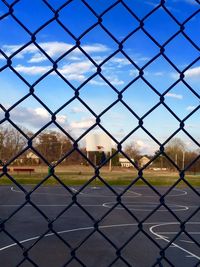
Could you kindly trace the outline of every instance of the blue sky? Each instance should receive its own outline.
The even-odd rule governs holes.
[[[58,71],[74,88],[78,88],[90,77],[96,73],[96,66],[100,64],[109,56],[119,49],[116,40],[123,43],[123,51],[140,69],[159,53],[159,47],[140,29],[127,39],[128,34],[138,27],[139,23],[119,1],[109,0],[85,0],[98,15],[102,14],[110,5],[117,3],[114,8],[102,15],[102,28],[99,24],[80,38],[81,48],[91,57],[95,64],[91,63],[87,56],[78,48],[72,49],[75,45],[74,37],[79,38],[82,33],[97,22],[97,18],[81,0],[73,0],[59,12],[59,21],[69,29],[71,36],[54,20],[38,32],[39,27],[54,17],[54,13],[40,0],[29,1],[21,0],[13,6],[16,18],[24,24],[31,33],[36,32],[36,40],[39,46],[55,61],[67,51],[71,49],[73,50],[58,62]],[[180,82],[165,94],[165,102],[181,120],[199,106],[200,80],[199,45],[200,23],[199,4],[194,0],[167,0],[165,6],[181,24],[194,12],[198,12],[185,25],[185,34],[195,43],[196,47],[187,40],[184,35],[180,34],[165,46],[165,54],[180,71],[184,71],[187,66],[196,60],[185,72],[185,82],[196,91],[196,95],[192,93],[184,83]],[[138,76],[138,69],[119,51],[101,66],[103,77],[111,83],[118,92],[123,91],[123,100],[140,118],[159,102],[159,95],[165,92],[180,77],[175,69],[161,56],[144,69],[144,79],[153,85],[159,94],[156,94],[142,79],[138,79],[125,90],[126,86]],[[12,57],[12,67],[31,85],[35,84],[35,94],[54,112],[66,102],[74,97],[74,91],[66,82],[53,71],[39,83],[35,82],[52,68],[52,62],[32,43]],[[20,49],[23,45],[29,43],[31,39],[29,34],[10,16],[3,17],[8,11],[8,7],[0,1],[0,30],[1,34],[0,41],[0,68],[6,64],[4,53],[8,56]],[[80,98],[98,114],[116,100],[119,95],[97,74],[93,79],[89,80],[80,90]],[[57,114],[57,121],[74,136],[78,136],[94,124],[94,117],[77,98]],[[34,132],[50,120],[50,115],[35,98],[29,97],[11,111],[11,119],[17,124],[30,129]],[[125,136],[139,124],[137,120],[120,102],[102,116],[101,121],[102,125],[120,141]],[[149,17],[144,20],[144,28],[161,46],[180,29],[180,28],[161,6]],[[157,109],[144,119],[144,127],[152,133],[160,142],[164,142],[179,126],[178,122],[167,110],[164,106],[160,105]],[[29,92],[29,87],[20,80],[13,71],[7,68],[0,72],[0,102],[7,109]],[[155,1],[124,0],[124,2],[139,19],[143,19],[150,11],[157,7],[160,1]],[[141,130],[137,130],[127,141],[135,141],[143,152],[151,153],[157,148],[156,144]],[[199,134],[200,126],[198,109],[186,122],[186,130],[200,142]],[[60,8],[65,1],[57,0],[49,0],[48,2],[55,10]],[[176,136],[184,139],[189,148],[197,148],[186,135],[180,133]],[[104,31],[103,27],[113,34],[113,39]],[[0,119],[5,115],[0,110]],[[8,4],[14,2],[10,0]]]

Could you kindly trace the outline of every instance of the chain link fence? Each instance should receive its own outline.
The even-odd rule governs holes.
[[[24,34],[27,40],[22,44],[9,47],[10,51],[6,50],[4,40],[1,40],[1,46],[0,55],[1,59],[0,74],[8,70],[24,84],[29,91],[8,107],[5,103],[1,103],[1,125],[9,124],[26,140],[26,144],[15,154],[5,161],[2,167],[0,178],[7,177],[25,196],[24,202],[11,212],[6,218],[2,218],[0,224],[0,231],[12,240],[21,250],[22,260],[15,266],[30,266],[38,266],[29,254],[46,235],[53,233],[71,252],[70,256],[61,266],[87,266],[87,262],[78,258],[77,253],[91,236],[98,232],[105,241],[114,248],[116,256],[110,262],[108,266],[115,266],[116,262],[120,259],[124,266],[136,266],[123,255],[123,251],[128,244],[134,241],[139,233],[143,233],[150,242],[159,250],[159,254],[152,266],[175,266],[173,262],[165,255],[170,247],[183,233],[199,248],[200,244],[187,230],[186,226],[199,211],[197,206],[191,215],[182,220],[165,201],[166,197],[181,183],[188,187],[198,199],[200,195],[198,189],[189,182],[184,173],[200,160],[200,154],[184,166],[179,166],[175,160],[166,153],[165,146],[182,131],[199,149],[199,141],[187,129],[185,125],[190,118],[199,111],[199,104],[192,108],[184,118],[180,118],[173,109],[168,105],[166,100],[167,96],[178,84],[182,84],[195,98],[199,102],[199,91],[188,82],[186,78],[191,68],[197,65],[199,61],[199,42],[187,33],[187,25],[199,15],[199,0],[193,1],[194,10],[180,22],[173,10],[167,6],[168,1],[157,1],[153,3],[149,2],[148,12],[142,17],[138,14],[139,10],[132,8],[134,4],[130,1],[121,0],[115,1],[109,1],[101,7],[101,3],[95,3],[86,0],[76,1],[57,1],[39,0],[48,15],[40,21],[39,12],[35,19],[35,27],[23,21],[28,21],[19,16],[20,0],[12,1],[1,0],[0,27],[4,27],[6,20],[11,19],[13,24],[21,31],[18,35]],[[44,219],[48,228],[30,247],[22,243],[7,229],[7,223],[27,205],[31,205]],[[90,218],[93,223],[92,231],[82,239],[75,248],[54,229],[54,224],[65,212],[71,209],[74,205],[78,206],[86,216]],[[31,190],[26,189],[12,174],[9,170],[13,162],[30,149],[49,167],[49,173],[42,178]],[[63,210],[52,219],[32,200],[32,196],[51,176],[72,196],[70,201]],[[101,229],[101,222],[111,214],[114,209],[120,206],[129,214],[137,224],[137,230],[124,242],[119,246]],[[111,207],[98,219],[94,217],[86,207],[79,202],[79,195],[95,180],[99,180],[116,198],[115,204]],[[105,180],[100,169],[119,153],[125,157],[137,169],[137,174],[128,185],[120,193]],[[55,169],[74,152],[81,156],[93,170],[93,175],[75,191],[60,178]],[[16,123],[12,115],[15,109],[30,98],[40,104],[50,117],[49,121],[31,135]],[[71,148],[52,163],[35,147],[35,141],[39,135],[53,125],[72,142]],[[117,149],[97,166],[80,147],[80,144],[87,134],[91,132],[96,126],[111,138]],[[162,245],[145,230],[144,225],[161,207],[165,208],[171,216],[177,220],[180,226],[173,238],[166,244]],[[140,166],[124,151],[123,146],[127,139],[138,130],[143,130],[149,138],[157,144],[159,151],[144,166]],[[143,219],[139,219],[135,213],[122,201],[123,197],[139,180],[158,197],[159,201]],[[57,76],[71,89],[72,97],[54,111],[45,103],[44,98],[38,96],[35,88],[52,74]],[[59,113],[74,101],[79,101],[94,118],[93,123],[76,138],[64,127],[60,121]],[[137,122],[136,126],[119,141],[101,122],[104,115],[115,107],[119,103],[128,110]],[[168,160],[180,175],[177,179],[163,194],[145,177],[145,170],[161,156]],[[128,89],[140,80],[160,99],[146,113],[141,116],[124,100],[124,95]],[[177,128],[164,142],[160,142],[156,136],[145,127],[145,121],[158,107],[163,107],[171,114],[178,124]],[[105,107],[99,114],[81,97],[81,93],[87,85],[91,83],[95,84],[97,77],[115,94],[115,99]],[[92,73],[79,80],[79,84],[73,82],[59,66],[61,61],[78,49],[78,56],[84,56],[92,66]],[[52,56],[52,52],[38,41],[39,34],[52,24],[63,31],[73,44],[69,47],[64,47],[64,51],[56,58]],[[14,60],[34,45],[38,54],[34,61],[43,59],[49,61],[48,68],[41,71],[39,77],[33,82],[23,75],[22,66],[16,65]],[[104,66],[119,54],[125,59],[128,64],[134,67],[134,74],[129,82],[120,90],[115,79],[114,83],[104,72]],[[158,61],[161,57],[176,74],[174,81],[162,92],[155,87],[145,74],[150,66]],[[99,61],[95,60],[91,54],[89,48],[84,43],[84,38],[97,29],[104,32],[106,36],[114,45],[115,49],[108,50],[106,57]],[[156,49],[156,53],[141,64],[132,58],[129,52],[125,47],[127,42],[141,32],[145,37]],[[195,50],[196,56],[181,69],[175,64],[168,54],[168,46],[181,36]],[[74,33],[69,20],[63,21],[61,15],[63,11],[68,9],[73,4],[79,7],[80,3],[92,18],[85,28],[79,25],[76,33]],[[162,10],[163,16],[167,15],[175,30],[166,37],[164,42],[159,40],[159,33],[154,37],[150,28],[146,26],[151,18]],[[124,25],[124,36],[118,38],[106,24],[107,15],[112,20],[112,12],[118,7],[133,20],[133,27],[129,30],[128,26]],[[8,94],[1,85],[1,95]],[[123,26],[123,16],[118,19]],[[200,266],[199,259],[195,266]],[[195,27],[198,33],[198,22]],[[33,15],[27,14],[28,18]],[[156,127],[159,127],[159,120]],[[182,58],[186,57],[183,53]]]

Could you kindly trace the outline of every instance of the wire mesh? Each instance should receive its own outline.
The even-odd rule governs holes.
[[[0,23],[11,17],[13,23],[23,30],[24,35],[28,36],[26,42],[19,46],[14,47],[9,55],[1,48],[0,53],[5,62],[0,68],[1,73],[8,70],[20,79],[30,91],[9,107],[1,103],[0,107],[4,115],[0,122],[1,124],[8,123],[23,136],[27,143],[21,150],[6,161],[2,167],[1,178],[6,176],[25,196],[23,203],[0,222],[0,231],[10,238],[21,249],[22,259],[16,266],[22,266],[27,262],[32,266],[38,266],[36,262],[29,256],[29,252],[46,236],[52,233],[70,250],[70,256],[61,266],[70,266],[73,262],[82,266],[87,266],[87,262],[85,262],[77,256],[77,252],[82,248],[91,236],[97,233],[115,250],[116,256],[110,260],[109,266],[114,266],[119,259],[126,266],[135,266],[123,254],[123,249],[141,233],[159,250],[160,254],[152,266],[174,266],[172,261],[166,255],[167,250],[180,235],[184,233],[199,247],[199,243],[194,239],[186,229],[186,225],[199,212],[199,207],[187,218],[182,220],[164,200],[178,184],[183,183],[192,190],[193,194],[199,197],[199,192],[185,177],[185,172],[200,159],[200,154],[186,166],[181,167],[165,152],[165,147],[178,133],[183,132],[199,149],[200,143],[187,130],[185,123],[199,110],[200,105],[196,106],[188,115],[181,119],[166,102],[166,97],[177,84],[183,84],[199,102],[199,93],[185,79],[186,72],[199,61],[199,46],[186,31],[187,24],[199,14],[199,0],[194,1],[195,11],[181,22],[167,6],[167,1],[162,0],[152,6],[151,10],[142,18],[131,7],[130,3],[124,0],[108,1],[106,8],[99,13],[88,0],[78,1],[65,1],[56,9],[51,1],[44,0],[40,1],[48,11],[50,15],[39,26],[37,25],[35,30],[30,29],[18,16],[16,9],[21,0],[11,1],[1,0],[6,12],[0,14]],[[39,236],[28,248],[16,238],[6,227],[8,222],[27,205],[29,205],[40,214],[46,222],[48,229]],[[82,239],[78,246],[74,247],[62,237],[54,227],[55,222],[74,205],[78,206],[81,210],[93,223],[92,231]],[[13,162],[30,149],[49,167],[49,173],[29,191],[8,171]],[[71,195],[71,200],[54,219],[49,218],[41,208],[32,200],[32,196],[51,176]],[[54,169],[74,152],[79,153],[94,170],[94,175],[75,192],[69,186],[65,184]],[[73,144],[70,150],[59,158],[53,163],[49,162],[34,146],[34,140],[52,124],[56,126]],[[36,100],[46,111],[50,115],[51,119],[35,133],[30,136],[13,120],[12,111],[29,98]],[[78,200],[79,195],[96,179],[100,180],[116,198],[115,204],[111,207],[98,220]],[[128,159],[137,170],[138,175],[132,179],[132,182],[119,193],[106,181],[101,173],[101,168],[108,163],[110,159],[115,157],[119,153]],[[101,223],[115,208],[120,206],[137,222],[137,231],[129,235],[128,239],[119,246],[108,236],[104,233]],[[86,135],[97,126],[112,139],[118,149],[98,166],[81,150],[79,145]],[[54,112],[35,92],[35,87],[53,73],[72,89],[73,96]],[[143,130],[159,147],[158,153],[147,163],[140,168],[124,151],[122,147],[126,140],[139,129]],[[62,126],[58,119],[59,112],[77,100],[94,116],[95,122],[76,138]],[[123,203],[122,198],[138,181],[142,181],[158,197],[159,201],[151,211],[141,221],[132,210]],[[179,223],[180,228],[167,245],[162,246],[145,230],[144,225],[161,207],[167,208],[168,213]],[[27,49],[34,44],[41,56],[49,61],[49,68],[33,83],[27,80],[14,65],[14,59]],[[119,103],[130,112],[137,121],[138,125],[134,128],[120,141],[101,123],[103,116]],[[73,46],[68,48],[55,60],[40,44],[37,40],[38,33],[55,22],[73,41]],[[179,173],[179,178],[162,194],[146,178],[144,172],[160,156],[166,158]],[[80,94],[86,85],[97,77],[101,78],[104,82],[115,94],[115,100],[98,114],[82,99]],[[77,49],[89,61],[95,71],[77,86],[68,80],[60,69],[58,64]],[[143,115],[139,116],[135,110],[127,104],[123,97],[126,90],[138,81],[143,81],[153,93],[159,97],[159,101]],[[177,122],[179,126],[164,142],[160,142],[146,127],[144,121],[153,111],[162,106],[167,110]],[[103,71],[105,65],[118,54],[123,55],[127,62],[136,69],[136,74],[126,86],[119,90],[117,86],[108,79]],[[115,45],[116,49],[100,62],[96,62],[82,43],[82,39],[97,28],[101,29]],[[159,58],[163,58],[172,69],[177,73],[176,80],[162,93],[144,76],[146,69]],[[78,35],[73,32],[67,23],[62,22],[61,13],[73,2],[80,3],[86,8],[93,19],[92,23]],[[134,38],[138,32],[142,32],[147,39],[151,41],[159,52],[150,58],[141,67],[124,48],[129,39]],[[197,56],[182,69],[172,62],[166,51],[171,43],[180,36],[184,37],[197,52]],[[111,13],[117,7],[122,9],[136,22],[136,27],[126,33],[120,41],[104,22],[107,15]],[[176,29],[163,43],[154,37],[146,26],[150,18],[159,10],[163,11],[173,23]],[[1,94],[6,94],[2,87]],[[200,261],[194,265],[199,267]],[[123,25],[123,16],[120,21]]]

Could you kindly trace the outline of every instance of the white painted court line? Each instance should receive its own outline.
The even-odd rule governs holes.
[[[152,210],[152,208],[156,207],[157,204],[155,203],[141,203],[123,202],[123,203],[129,210],[140,211],[147,211],[147,212]],[[110,208],[118,202],[107,202],[109,203],[97,204],[80,204],[81,206],[86,207],[95,207],[106,208]],[[167,206],[173,210],[174,211],[184,211],[188,210],[188,207],[179,205],[172,204]],[[39,207],[65,207],[69,204],[35,204]],[[18,207],[22,204],[21,203],[19,204],[4,204],[0,205],[0,207],[5,208],[13,208]],[[160,212],[167,212],[169,211],[163,208],[158,210]],[[114,209],[119,210],[126,210],[122,207],[117,207]],[[74,204],[70,207],[73,208],[78,207],[78,205],[76,204]],[[23,207],[32,207],[32,205],[28,204],[27,204]],[[173,232],[169,232],[172,234],[173,234]],[[149,206],[149,210],[148,208]]]
[[[108,195],[98,194],[94,195],[94,194],[89,192],[87,193],[80,192],[79,194],[84,195],[82,196],[93,197],[112,197],[116,198],[117,196],[113,194],[114,195]],[[141,194],[135,192],[129,191],[128,192],[135,195],[133,196],[129,196],[125,195],[121,197],[129,198],[133,198],[142,196],[141,195]],[[99,187],[92,187],[91,189],[95,190],[98,189],[102,189]],[[71,188],[73,191],[78,193],[79,191],[77,189],[73,188]],[[118,188],[118,190],[123,190],[122,188]]]
[[[65,207],[68,205],[66,204],[34,204],[38,207]],[[81,203],[81,206],[86,207],[102,207],[104,206],[100,204],[100,205],[91,204],[90,206],[90,204],[86,205],[88,204],[84,204],[82,205]],[[22,205],[20,203],[19,205],[13,204],[6,204],[8,205],[4,204],[6,205],[0,205],[0,207],[18,207]],[[28,204],[27,204],[22,208],[27,207],[32,207],[32,205]],[[73,204],[71,207],[71,208],[74,207],[78,207],[78,205],[77,204]]]
[[[80,195],[88,196],[101,197],[117,197],[114,195],[94,195],[90,193],[88,193],[80,192],[77,189],[73,187],[70,187],[71,190],[77,193],[78,191]],[[169,194],[168,197],[173,197],[187,195],[187,191],[180,189],[175,188],[171,191],[177,191],[181,193],[179,194]],[[143,193],[139,193],[132,190],[128,190],[127,192],[128,192],[135,195],[134,197],[156,197],[156,195],[147,195]],[[37,192],[33,194],[35,194],[44,195],[42,194],[49,195],[62,195],[66,196],[66,194],[60,193],[53,193]],[[10,187],[11,191],[18,193],[24,193],[20,190],[18,190],[13,187]],[[118,188],[118,189],[123,191],[125,189],[121,188]],[[131,196],[127,196],[125,195],[121,197],[133,197]],[[142,189],[150,189],[145,187],[146,188],[139,188]],[[63,188],[58,186],[57,186],[59,188]],[[138,187],[137,189],[139,189]]]
[[[154,239],[158,240],[162,240],[162,238],[161,237],[157,237]],[[163,237],[168,238],[167,236],[163,236]]]
[[[157,234],[164,235],[162,234],[172,235],[177,234],[177,232],[173,232],[169,231],[171,232],[156,232]],[[190,232],[190,234],[199,235],[200,233],[200,232]],[[182,234],[184,234],[183,232]],[[200,224],[200,223],[199,222],[199,224]]]
[[[138,203],[132,202],[123,202],[123,203],[128,209],[136,211],[150,211],[158,206],[158,203],[154,202],[136,202]],[[173,204],[170,204],[166,205],[174,211],[185,211],[189,209],[187,206],[178,205],[171,203]],[[103,206],[107,208],[110,208],[116,204],[116,202],[108,202],[103,204]],[[156,211],[160,212],[168,212],[168,210],[163,207],[162,207]],[[120,206],[116,207],[117,210],[124,210],[124,208]]]
[[[188,194],[187,191],[186,191],[182,189],[173,188],[171,192],[166,196],[169,197],[176,197],[186,195]],[[155,196],[159,197],[155,194],[156,195],[147,195],[143,193],[138,193],[134,191],[130,190],[128,190],[128,192],[138,194],[143,197],[157,197]],[[173,191],[181,192],[178,194],[173,194]],[[139,188],[142,189],[148,189],[149,191],[149,188],[144,187],[146,188]]]
[[[59,193],[50,193],[40,192],[42,193],[38,192],[35,192],[32,194],[37,195],[51,195],[64,196],[68,197],[71,195],[68,196],[67,194]],[[10,188],[10,189],[12,192],[24,194],[24,192],[20,190],[17,190],[13,187]],[[66,192],[70,194],[67,190]]]
[[[61,193],[57,193],[51,192],[53,193],[48,192],[50,193],[40,192],[35,192],[32,194],[37,195],[52,195],[63,196],[67,196],[67,194]],[[10,190],[17,193],[21,193],[23,194],[25,193],[20,190],[18,190],[13,187],[9,188],[12,189]],[[78,190],[72,187],[73,188],[69,188],[73,191],[76,192],[78,192]],[[85,195],[85,193],[80,192],[79,194],[81,195]],[[65,192],[69,193],[69,197],[71,197],[70,193],[67,191]]]
[[[93,230],[95,228],[93,227],[84,227],[82,228],[78,228],[67,230],[56,232],[59,234],[64,234],[73,232],[89,230]],[[111,225],[101,226],[98,228],[104,229],[102,228],[107,228],[122,227],[135,226],[138,224],[122,224],[118,225]],[[21,244],[35,240],[36,240],[40,238],[40,236],[36,236],[28,239],[25,239],[18,242]],[[12,243],[12,244],[5,246],[1,248],[0,247],[0,251],[2,251],[8,249],[12,247],[17,246],[17,243]],[[54,233],[49,233],[51,234],[47,234],[43,237],[49,237],[55,235]]]
[[[142,195],[142,194],[134,191],[132,190],[127,190],[127,192],[135,195],[136,198],[136,196],[141,197]],[[119,188],[119,190],[124,191],[124,188]],[[123,195],[122,197],[127,197]],[[126,193],[125,192],[125,194],[126,194]]]
[[[196,244],[192,241],[186,240],[178,240],[181,242],[191,244]],[[192,234],[191,231],[190,234]],[[194,234],[196,234],[195,232]],[[199,232],[198,234],[200,234]]]
[[[152,225],[149,229],[152,234],[158,239],[158,238],[168,243],[171,242],[164,236],[160,235],[152,230],[154,229],[154,228],[165,225],[175,225],[179,224],[177,222],[165,223],[159,223],[155,222],[153,223],[144,223],[144,225]],[[92,230],[95,228],[92,226],[90,227],[83,227],[72,229],[56,232],[59,234],[64,234],[81,231]],[[128,227],[135,226],[139,225],[135,223],[133,224],[127,224],[109,225],[99,226],[100,229],[106,229],[118,227]],[[200,258],[200,257],[178,245],[174,243],[172,243],[173,246],[187,253],[188,254],[186,257],[188,256],[193,257],[199,260]],[[33,237],[19,241],[20,245],[21,244],[35,240],[39,239],[40,237],[41,236],[36,236],[34,237]],[[0,248],[0,251],[3,251],[12,247],[17,246],[17,243],[13,243],[11,244]],[[48,234],[47,234],[43,237],[48,237],[56,235],[54,233],[50,233]],[[199,222],[191,222],[188,224],[194,224],[192,225],[199,224],[200,224]]]
[[[56,232],[59,234],[65,234],[75,232],[88,230],[92,230],[95,228],[93,226],[89,227],[83,227],[72,229]],[[111,225],[99,226],[100,229],[111,228],[111,229],[117,227],[128,227],[135,226],[139,225],[135,223],[133,224],[125,224]],[[36,236],[34,237],[33,237],[19,241],[20,245],[21,244],[35,240],[39,239],[40,237],[41,236]],[[0,251],[3,251],[12,247],[17,246],[17,243],[13,243],[11,244],[0,248]],[[43,237],[48,237],[56,235],[54,233],[50,233],[48,234],[47,234]],[[152,223],[143,223],[147,225],[152,225]],[[154,222],[153,224],[155,224]]]
[[[79,195],[87,197],[98,197],[102,198],[109,197],[109,198],[111,197],[116,198],[117,196],[113,194],[114,195],[108,195],[96,194],[80,192],[76,189],[72,187],[73,188],[69,188],[73,191],[78,193]],[[66,192],[70,194],[69,195],[62,193],[55,193],[51,192],[53,193],[37,192],[32,193],[35,195],[53,195],[62,196],[71,197],[70,193],[68,192]],[[25,193],[20,190],[18,190],[13,187],[10,188],[10,189],[12,192],[24,194]],[[135,192],[135,196],[122,196],[125,198],[133,198],[138,197],[142,194],[136,193]]]
[[[71,186],[71,190],[75,192],[78,192],[78,190],[72,187]],[[84,195],[84,193],[80,192],[79,193],[79,194]]]
[[[170,223],[160,223],[156,225],[151,226],[149,230],[150,230],[151,233],[157,237],[161,238],[164,241],[168,243],[172,242],[169,239],[162,235],[157,232],[154,231],[154,228],[162,226],[171,225],[179,225],[179,223],[176,223],[172,222]],[[173,245],[173,247],[178,249],[188,254],[192,257],[196,258],[196,259],[200,260],[200,256],[197,255],[182,247],[173,242],[171,245]],[[194,225],[199,224],[200,224],[200,222],[189,222],[188,224]]]

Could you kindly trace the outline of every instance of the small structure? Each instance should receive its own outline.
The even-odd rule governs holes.
[[[154,171],[167,171],[167,168],[163,168],[155,167],[151,169]]]
[[[144,156],[141,158],[140,157],[139,164],[141,167],[142,167],[147,164],[150,160],[148,157]]]
[[[119,158],[119,163],[120,161],[121,167],[129,168],[134,166],[133,165],[127,158],[126,158]],[[134,163],[134,159],[132,158],[131,159]]]
[[[26,157],[31,163],[35,164],[39,164],[40,163],[40,159],[34,152],[30,151],[31,152],[27,153]]]
[[[27,151],[27,152],[21,155],[14,160],[14,164],[22,166],[20,165],[36,165],[40,164],[40,158],[32,151]]]

